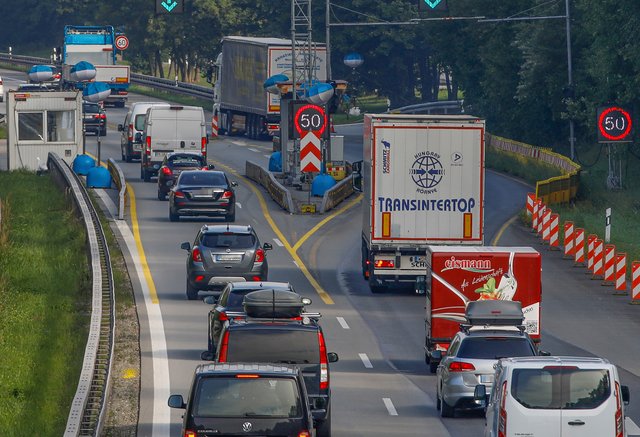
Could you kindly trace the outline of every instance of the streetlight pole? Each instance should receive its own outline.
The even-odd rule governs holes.
[[[573,88],[572,65],[571,39],[570,24],[570,13],[569,0],[565,0],[566,32],[567,55],[568,71],[568,85],[570,94],[570,98],[573,98]],[[575,147],[574,126],[574,122],[571,116],[569,118],[569,130],[570,152],[570,157],[572,161],[575,159]]]
[[[331,67],[331,59],[330,36],[330,0],[326,0],[326,20],[325,18],[326,24],[325,23],[326,31],[326,58],[327,56],[326,65],[326,79],[331,81],[331,74],[332,76]]]

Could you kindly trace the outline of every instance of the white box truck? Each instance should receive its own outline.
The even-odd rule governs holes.
[[[364,197],[362,239],[362,273],[369,283],[372,292],[380,292],[392,285],[414,284],[416,292],[424,293],[427,274],[426,251],[427,245],[483,245],[484,179],[484,120],[468,115],[433,115],[365,114],[363,132],[364,137],[362,175]]]
[[[82,152],[83,139],[82,92],[78,91],[68,91],[60,92],[52,91],[22,92],[13,90],[8,92],[6,105],[8,166],[9,170],[24,168],[35,171],[39,171],[39,166],[46,164],[49,152],[54,152],[71,165],[75,157]]]
[[[263,84],[268,78],[277,74],[283,74],[292,79],[292,40],[278,38],[258,37],[226,36],[222,40],[222,50],[216,59],[215,72],[213,115],[218,117],[219,133],[228,135],[245,134],[253,140],[276,134],[279,130],[280,116],[280,95],[267,93]],[[326,81],[326,47],[322,44],[316,44],[313,53],[307,61],[311,66],[312,74],[316,80]],[[296,53],[296,75],[300,82],[303,73],[302,66],[306,64],[301,48]]]

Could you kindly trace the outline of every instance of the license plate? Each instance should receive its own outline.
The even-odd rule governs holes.
[[[494,379],[494,375],[480,375],[480,383],[493,383]]]
[[[242,255],[232,254],[223,254],[219,255],[216,255],[216,260],[219,262],[240,262],[242,258]]]
[[[136,151],[141,151],[142,149],[142,144],[133,144],[133,150]]]
[[[165,152],[154,152],[153,155],[154,157],[159,158],[163,158],[166,154]]]
[[[206,195],[194,195],[193,198],[196,199],[209,199],[213,198],[213,195],[208,194]]]

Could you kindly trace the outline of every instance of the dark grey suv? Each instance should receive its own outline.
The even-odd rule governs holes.
[[[268,267],[266,251],[273,249],[270,243],[261,245],[257,235],[251,226],[231,225],[204,225],[199,231],[192,246],[187,242],[182,243],[181,248],[189,252],[186,264],[187,275],[186,284],[186,295],[189,300],[197,299],[199,291],[204,290],[214,291],[218,295],[221,289],[230,282],[255,281],[266,281],[268,277]]]

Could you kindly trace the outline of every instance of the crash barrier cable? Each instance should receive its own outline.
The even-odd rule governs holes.
[[[92,305],[89,332],[79,382],[71,406],[64,435],[65,437],[94,436],[100,435],[105,417],[107,395],[110,387],[110,373],[113,355],[115,320],[114,307],[115,309],[113,279],[107,242],[96,211],[87,191],[79,178],[57,154],[49,152],[47,165],[52,178],[60,188],[71,195],[75,211],[85,224],[92,281]]]

